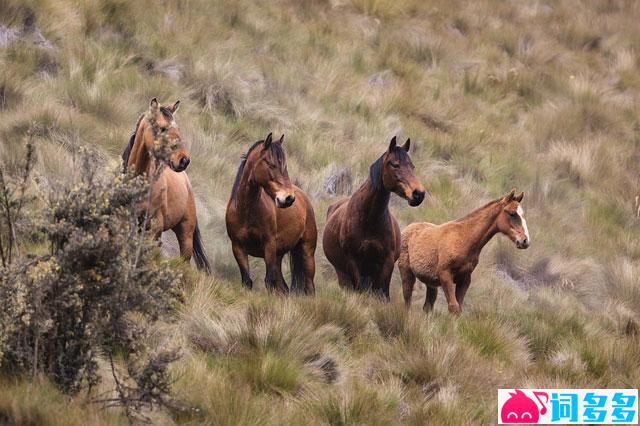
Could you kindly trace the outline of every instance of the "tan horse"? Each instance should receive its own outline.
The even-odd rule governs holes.
[[[407,200],[410,206],[419,206],[426,195],[424,188],[416,178],[413,171],[414,167],[409,156],[410,139],[402,146],[397,146],[395,137],[391,140],[388,150],[376,161],[371,165],[369,177],[359,189],[350,197],[330,206],[327,213],[328,217],[323,236],[323,247],[326,257],[335,268],[340,286],[360,291],[368,291],[372,289],[384,298],[389,299],[389,285],[395,263],[400,253],[400,229],[397,221],[388,209],[389,199],[392,192]]]
[[[189,179],[185,171],[191,160],[182,139],[175,117],[179,107],[179,101],[170,106],[160,105],[154,97],[150,103],[149,112],[141,116],[122,156],[124,172],[132,168],[134,176],[143,175],[150,179],[151,188],[149,202],[140,207],[148,216],[154,237],[158,240],[164,231],[173,230],[178,240],[181,256],[188,262],[193,255],[197,268],[210,273],[210,266],[204,251],[197,220],[194,196]],[[155,141],[161,137],[166,138],[169,142],[169,153],[157,162],[153,154]],[[156,173],[158,166],[163,168]]]
[[[465,295],[471,282],[471,275],[477,264],[481,250],[495,234],[501,233],[509,237],[519,249],[526,249],[531,244],[527,226],[520,203],[525,193],[515,196],[515,189],[504,196],[489,203],[459,220],[439,225],[428,223],[415,223],[406,227],[402,234],[402,248],[398,265],[401,275],[405,305],[409,308],[416,278],[427,285],[427,292],[424,307],[425,312],[432,310],[437,296],[437,287],[442,286],[451,313],[457,314],[461,313]]]
[[[284,255],[290,252],[291,260],[292,290],[314,294],[315,254],[317,239],[317,231],[314,212],[310,201],[302,190],[290,182],[286,165],[286,157],[282,147],[284,135],[277,141],[273,141],[271,132],[265,140],[258,141],[248,150],[240,164],[232,190],[226,213],[227,232],[232,244],[233,253],[239,267],[243,284],[252,289],[253,283],[250,276],[248,255],[264,258],[266,269],[265,282],[267,289],[287,294],[289,290],[282,273],[281,265]]]

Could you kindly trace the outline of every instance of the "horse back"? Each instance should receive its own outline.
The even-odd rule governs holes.
[[[341,200],[329,206],[326,213],[326,218],[328,219],[338,208],[346,203],[349,199],[347,198],[342,200]]]

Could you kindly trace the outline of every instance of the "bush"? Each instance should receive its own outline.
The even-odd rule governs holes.
[[[5,264],[0,271],[0,297],[5,307],[0,314],[0,367],[4,373],[45,373],[65,392],[73,394],[84,388],[90,388],[99,382],[98,359],[104,356],[111,361],[118,397],[107,402],[123,404],[132,409],[168,402],[169,384],[166,368],[177,356],[175,351],[153,352],[144,346],[145,336],[153,323],[171,310],[181,298],[179,288],[180,274],[159,260],[157,246],[139,226],[138,206],[147,195],[147,185],[142,179],[117,174],[109,179],[100,179],[95,169],[96,158],[84,153],[80,171],[80,181],[52,193],[42,216],[30,225],[42,234],[49,253],[42,255],[4,256]],[[16,185],[1,185],[5,220],[1,222],[0,235],[17,247],[17,236],[12,225],[20,220],[19,213],[23,203],[28,172],[16,186],[23,190],[8,190]],[[127,364],[128,378],[119,381],[113,359],[120,358]],[[11,247],[5,244],[5,253],[11,253]]]

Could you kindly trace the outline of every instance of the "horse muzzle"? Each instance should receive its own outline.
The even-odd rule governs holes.
[[[413,191],[410,198],[408,198],[408,204],[413,207],[418,206],[422,203],[424,199],[426,194],[424,190],[413,190]]]
[[[530,245],[530,239],[526,237],[522,237],[524,238],[517,238],[516,241],[516,247],[519,249],[527,249]]]
[[[276,195],[275,199],[276,203],[277,208],[287,208],[291,206],[294,202],[296,197],[292,194],[287,194],[286,196],[284,195]]]
[[[187,170],[186,169],[190,163],[190,158],[185,156],[186,157],[181,157],[177,165],[174,165],[172,161],[170,164],[171,164],[171,168],[176,172],[181,172],[185,170]]]

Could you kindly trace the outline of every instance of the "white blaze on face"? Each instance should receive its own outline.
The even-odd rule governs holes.
[[[524,212],[521,206],[519,205],[517,209],[517,212],[521,220],[525,236],[529,242],[531,241],[526,221],[524,217]]]

